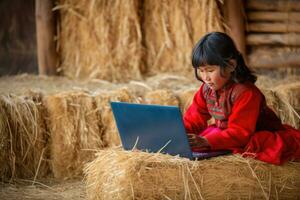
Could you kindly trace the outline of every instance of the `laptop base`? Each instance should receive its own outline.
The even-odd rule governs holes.
[[[218,151],[202,152],[192,152],[192,155],[194,159],[205,159],[218,156],[224,155],[231,154],[231,151],[227,150],[229,151]]]

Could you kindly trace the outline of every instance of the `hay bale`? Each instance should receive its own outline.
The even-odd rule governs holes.
[[[300,81],[300,76],[294,75],[287,75],[284,77],[276,77],[276,75],[275,74],[271,74],[267,72],[265,72],[266,75],[258,75],[257,78],[258,78],[255,84],[258,88],[267,89],[273,89],[276,87],[280,85],[284,85]]]
[[[49,115],[48,124],[51,135],[51,163],[53,172],[55,177],[60,179],[81,176],[83,165],[94,158],[93,150],[103,148],[104,144],[102,140],[103,134],[103,130],[99,123],[100,119],[97,114],[96,105],[92,96],[81,92],[66,92],[45,96],[44,101],[45,107],[47,108]]]
[[[257,80],[255,84],[258,88],[264,89],[271,88],[275,85],[278,85],[278,80],[270,78],[270,77],[263,75],[259,75],[258,77],[257,75]]]
[[[139,13],[140,1],[136,0],[130,0],[125,3],[122,1],[117,1],[103,0],[86,2],[81,0],[60,0],[56,8],[60,11],[60,27],[58,35],[58,42],[62,62],[60,67],[64,75],[74,78],[88,79],[97,78],[112,81],[127,81],[131,79],[140,79],[143,66],[141,57],[143,53],[141,30]]]
[[[51,76],[37,75],[22,74],[14,76],[5,76],[0,78],[0,93],[7,94],[23,95],[26,91],[30,90],[37,91],[41,91],[45,94],[57,94],[58,92],[73,91],[95,91],[100,89],[104,89],[108,90],[113,89],[118,86],[117,85],[104,80],[93,79],[86,81],[73,80],[66,77],[60,76]],[[7,86],[9,82],[9,87]]]
[[[299,102],[300,94],[300,82],[296,82],[296,83],[287,84],[285,83],[276,87],[272,89],[261,88],[261,90],[265,96],[266,98],[267,105],[272,109],[281,120],[283,123],[288,124],[298,129],[300,128],[300,100]]]
[[[103,142],[106,148],[107,147],[117,146],[121,143],[119,135],[111,109],[110,105],[110,101],[127,102],[136,102],[136,100],[126,88],[121,88],[121,89],[109,92],[106,91],[100,92],[94,95],[95,100],[98,113],[99,113],[102,126],[104,130],[104,134],[102,138]]]
[[[300,81],[296,82],[287,84],[280,85],[273,89],[277,92],[277,93],[281,95],[281,97],[288,101],[294,109],[299,111],[300,109]]]
[[[191,51],[195,43],[206,33],[212,31],[223,31],[224,29],[221,20],[220,12],[218,8],[217,1],[203,0],[202,1],[194,0],[187,1],[183,0],[176,0],[178,1],[168,0],[163,1],[157,0],[144,0],[143,11],[144,16],[143,27],[145,40],[145,44],[147,51],[146,60],[147,72],[151,75],[163,72],[173,72],[177,74],[183,74],[188,77],[192,78],[193,73],[190,60]]]
[[[189,89],[177,91],[177,95],[179,100],[179,105],[182,112],[183,113],[185,113],[187,109],[191,104],[193,100],[194,96],[199,89],[200,88],[191,88]]]
[[[300,129],[300,80],[299,82],[287,84],[280,85],[275,88],[274,89],[276,96],[278,100],[277,104],[275,104],[277,112],[281,118],[283,122],[289,124],[298,129]]]
[[[48,137],[45,121],[45,112],[42,106],[41,101],[42,95],[39,93],[32,92],[22,96],[8,95],[0,95],[0,107],[1,112],[0,117],[0,159],[1,163],[0,168],[0,176],[1,180],[11,180],[15,178],[35,179],[43,177],[49,174],[49,164],[47,160],[49,155],[47,143]]]
[[[0,169],[0,180],[4,180],[8,177],[11,177],[12,172],[11,171],[15,168],[10,169],[9,154],[10,146],[9,137],[9,133],[7,130],[9,126],[8,124],[9,122],[7,121],[5,108],[5,104],[3,100],[3,97],[1,97],[0,100],[0,164],[1,162]]]
[[[142,99],[141,99],[145,94],[145,93],[153,90],[152,86],[147,83],[148,82],[142,81],[130,81],[127,86],[127,87],[130,92],[131,93],[136,97],[138,98],[138,101],[142,101]]]
[[[157,90],[151,91],[145,94],[144,99],[144,103],[149,104],[167,105],[174,106],[178,106],[179,104],[179,102],[177,98],[174,93],[170,90],[166,89],[160,89],[162,90]]]
[[[145,82],[154,89],[164,89],[177,90],[182,89],[187,87],[191,87],[193,86],[197,83],[195,79],[188,79],[187,77],[183,76],[168,74],[161,74],[147,78]]]
[[[191,161],[186,159],[160,154],[153,154],[141,152],[132,152],[109,149],[98,152],[96,159],[85,167],[87,195],[89,199],[96,200],[123,199],[212,199],[299,199],[300,195],[299,191],[300,187],[300,162],[289,162],[282,166],[276,166],[264,163],[256,160],[243,158],[239,156],[223,156],[201,161]]]

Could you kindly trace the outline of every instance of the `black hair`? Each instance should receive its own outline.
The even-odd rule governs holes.
[[[203,80],[198,76],[197,72],[197,68],[207,65],[217,65],[221,67],[221,75],[223,75],[226,67],[230,66],[229,62],[230,58],[236,60],[236,65],[235,69],[232,73],[232,81],[239,83],[249,81],[253,83],[258,79],[248,67],[247,67],[241,54],[237,49],[233,41],[227,34],[219,32],[211,32],[202,37],[198,42],[193,49],[192,54],[192,64],[195,71],[195,75],[197,79],[203,82]]]

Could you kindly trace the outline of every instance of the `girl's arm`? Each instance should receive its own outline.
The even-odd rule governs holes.
[[[204,84],[202,84],[200,88],[193,98],[193,102],[192,103],[184,115],[183,120],[185,128],[187,132],[188,133],[192,133],[197,134],[204,130],[207,126],[207,122],[211,117],[208,111],[206,104],[206,102],[203,95],[204,93]]]
[[[250,89],[245,91],[237,97],[234,103],[231,114],[230,114],[228,122],[228,128],[223,130],[219,129],[215,129],[215,130],[208,133],[204,136],[208,141],[212,149],[218,150],[223,149],[237,148],[244,147],[248,142],[250,137],[255,131],[257,119],[259,115],[260,108],[260,104],[263,98],[262,94],[258,91],[254,89]]]

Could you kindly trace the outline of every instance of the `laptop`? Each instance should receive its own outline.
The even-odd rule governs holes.
[[[183,123],[181,113],[179,108],[175,106],[168,106],[139,104],[120,102],[111,102],[111,106],[123,147],[126,150],[138,149],[143,151],[152,152],[158,152],[188,158],[192,160],[195,159],[203,159],[227,154],[231,151],[220,151],[198,152],[192,152]]]

